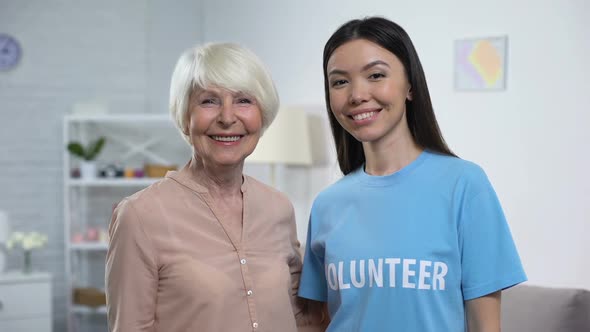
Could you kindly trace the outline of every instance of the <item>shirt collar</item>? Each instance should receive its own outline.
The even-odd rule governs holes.
[[[165,177],[173,180],[195,192],[200,193],[208,193],[209,189],[196,181],[195,180],[191,169],[191,165],[195,162],[194,157],[183,167],[177,171],[168,171],[165,176]],[[242,180],[241,191],[242,193],[246,192],[248,185],[249,177],[245,175],[242,175]]]

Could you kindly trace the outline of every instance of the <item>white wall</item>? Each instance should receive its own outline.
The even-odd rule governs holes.
[[[590,113],[586,110],[590,102],[589,84],[590,68],[587,61],[590,56],[590,6],[586,0],[534,0],[477,2],[467,1],[392,1],[388,0],[342,1],[242,1],[218,0],[206,2],[203,34],[205,41],[236,41],[248,46],[261,56],[273,72],[283,104],[323,105],[321,58],[323,46],[330,34],[346,20],[367,15],[383,15],[400,23],[411,35],[421,57],[440,124],[447,140],[456,153],[483,166],[493,182],[503,204],[531,283],[549,285],[590,287],[590,260],[586,257],[590,249],[590,232],[584,223],[590,221],[590,177],[587,172],[590,168],[590,157],[585,142],[590,141]],[[453,92],[453,40],[463,38],[495,35],[509,35],[508,67],[508,89],[503,92]],[[299,220],[300,234],[304,234],[311,200],[320,189],[337,177],[334,159],[327,166],[313,171],[313,183],[305,190],[290,177],[283,189],[293,194]],[[300,194],[306,190],[310,191],[311,197]]]

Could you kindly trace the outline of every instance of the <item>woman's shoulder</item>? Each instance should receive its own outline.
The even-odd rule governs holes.
[[[269,204],[278,204],[292,206],[291,202],[286,194],[273,187],[266,184],[248,175],[244,175],[244,181],[243,190],[247,190],[250,194],[258,200],[266,202]]]
[[[160,231],[160,227],[167,218],[167,210],[171,205],[170,203],[178,200],[179,193],[178,191],[180,187],[172,180],[168,178],[164,178],[143,189],[119,201],[114,208],[109,228],[112,230],[118,229],[123,232],[134,232],[138,231],[151,233]]]
[[[358,194],[359,190],[359,180],[358,182],[356,171],[344,175],[338,179],[321,190],[316,196],[313,203],[314,206],[325,205],[329,205],[336,201],[342,201],[348,198],[354,197]]]
[[[492,191],[493,187],[489,178],[484,169],[478,164],[469,160],[451,156],[433,154],[432,161],[424,174],[428,174],[431,179],[430,183],[435,184],[433,187],[449,188],[467,193],[471,195],[475,195],[483,191]]]
[[[170,200],[176,200],[177,194],[179,187],[174,180],[167,178],[162,178],[145,188],[140,190],[133,194],[122,199],[118,204],[119,205],[126,204],[132,206],[139,211],[152,211],[155,206],[162,206],[163,201]]]
[[[444,171],[448,177],[449,176],[455,175],[459,177],[478,179],[487,178],[486,174],[483,168],[478,164],[472,161],[453,156],[445,155],[432,152],[428,152],[430,155],[430,159],[429,168],[433,169],[435,168]]]

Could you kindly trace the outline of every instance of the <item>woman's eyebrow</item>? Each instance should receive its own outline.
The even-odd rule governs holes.
[[[198,97],[203,96],[217,96],[217,93],[213,91],[209,90],[202,90],[197,93],[197,95]]]
[[[369,63],[362,68],[362,71],[365,71],[375,66],[380,65],[384,65],[388,67],[390,67],[387,63],[381,60],[376,60]]]
[[[381,60],[376,60],[369,63],[362,67],[361,71],[365,71],[375,66],[380,65],[384,65],[388,67],[390,67],[387,63]],[[347,72],[343,70],[337,69],[332,69],[328,74],[328,76],[340,74],[340,75],[344,75],[348,73]]]

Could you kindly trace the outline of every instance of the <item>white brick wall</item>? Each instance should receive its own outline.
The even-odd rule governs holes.
[[[54,331],[64,331],[66,297],[64,259],[62,164],[62,119],[76,101],[99,100],[107,103],[112,112],[166,112],[169,78],[175,61],[182,50],[200,41],[200,0],[175,1],[174,6],[162,0],[90,1],[0,0],[0,32],[14,35],[21,44],[23,55],[20,65],[14,70],[0,73],[0,209],[8,211],[13,229],[41,231],[49,235],[49,243],[46,249],[34,253],[34,267],[53,273]],[[20,252],[12,252],[9,257],[8,268],[18,268],[20,264]]]

